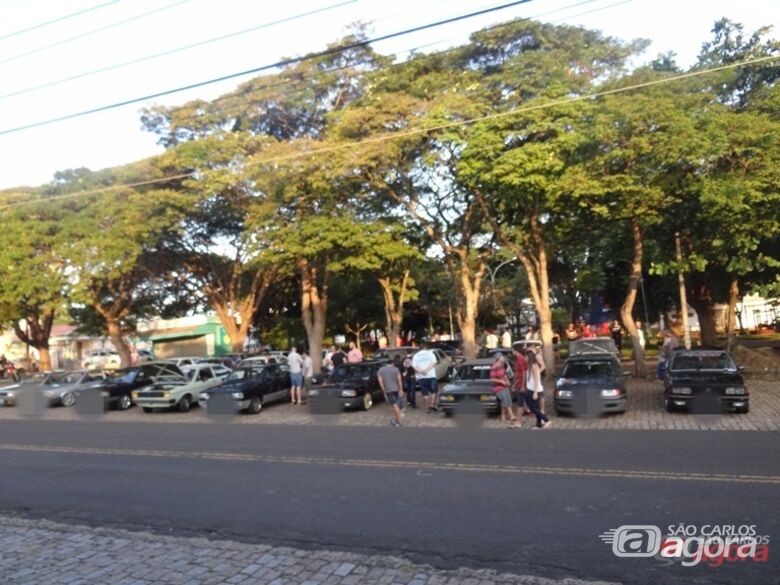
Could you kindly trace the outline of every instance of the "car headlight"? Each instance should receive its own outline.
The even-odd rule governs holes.
[[[171,395],[171,393],[167,391],[165,391],[164,393],[163,391],[162,397],[165,399],[170,399]]]
[[[133,391],[132,393],[132,397],[133,399],[137,399],[139,396],[139,392],[137,391]]]
[[[727,387],[725,390],[725,394],[730,395],[738,395],[745,394],[745,388],[743,387]]]
[[[601,391],[601,393],[600,393],[602,397],[615,397],[620,396],[622,392],[621,391],[620,389],[606,389]]]
[[[672,387],[672,392],[676,394],[681,394],[688,395],[692,394],[692,389],[689,387]]]
[[[573,391],[569,390],[557,390],[557,395],[559,398],[568,399],[573,397]]]
[[[244,393],[242,392],[232,392],[231,395],[232,398],[236,400],[243,400],[244,398]]]
[[[341,392],[341,396],[346,398],[350,397],[354,397],[358,394],[355,390],[344,390]]]
[[[443,394],[439,396],[439,401],[442,402],[454,402],[455,400],[455,396],[451,395]]]

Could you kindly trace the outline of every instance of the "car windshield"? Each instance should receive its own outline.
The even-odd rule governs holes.
[[[671,367],[671,371],[697,371],[708,370],[713,371],[736,370],[736,368],[728,355],[724,352],[698,352],[694,353],[683,353],[675,355]]]
[[[470,365],[466,364],[457,369],[457,378],[464,380],[490,380],[490,371],[491,367],[490,364],[481,364],[477,365],[473,364]]]
[[[610,362],[601,360],[602,361],[579,361],[566,364],[562,373],[562,377],[567,378],[609,377],[617,375],[617,371],[614,364]]]
[[[48,375],[42,384],[48,385],[61,384],[74,384],[79,382],[83,375],[82,373],[64,372],[56,372]]]
[[[571,342],[569,351],[570,355],[574,355],[586,353],[616,353],[616,347],[612,339],[591,339],[589,340],[579,340]]]
[[[133,382],[139,373],[141,371],[133,367],[133,369],[123,369],[117,370],[113,372],[108,373],[108,376],[111,381],[124,383],[129,384]]]
[[[336,368],[331,376],[331,381],[336,382],[360,380],[368,380],[371,375],[371,366],[356,364],[350,365],[343,365]]]
[[[241,368],[231,372],[227,379],[230,380],[241,380],[249,378],[252,374],[252,370],[248,368]]]

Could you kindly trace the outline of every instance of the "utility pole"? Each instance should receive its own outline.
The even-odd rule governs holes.
[[[680,237],[679,232],[675,232],[675,239],[676,255],[679,268],[678,278],[679,282],[680,296],[681,314],[684,333],[684,344],[686,349],[691,349],[691,341],[688,323],[688,308],[686,290],[684,278],[684,273],[682,269],[682,259]]]

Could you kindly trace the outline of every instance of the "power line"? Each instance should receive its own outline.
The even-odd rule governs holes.
[[[89,12],[97,10],[118,2],[123,0],[111,0],[111,1],[72,13],[47,21],[35,25],[0,36],[0,41],[27,33],[71,18],[82,15]]]
[[[0,95],[0,100],[20,95],[34,91],[58,85],[67,82],[114,70],[188,50],[256,31],[310,16],[354,3],[360,0],[347,0],[332,5],[261,24],[253,27],[240,30],[187,45],[112,65],[73,75],[34,86],[32,86]]]
[[[126,24],[189,2],[190,0],[178,0],[172,3],[141,14],[88,31],[75,36],[60,40],[44,46],[18,54],[0,61],[0,65],[31,55],[39,53],[55,47],[70,43],[71,42]]]
[[[241,93],[241,100],[249,99],[254,95],[275,88],[285,86],[304,86],[307,80],[291,79],[283,79],[259,86],[245,93]],[[525,17],[518,20],[527,20],[534,19],[595,2],[600,0],[580,0],[580,1],[566,6]],[[551,24],[564,21],[568,19],[608,9],[618,5],[627,3],[633,0],[621,0],[620,2],[596,8],[592,10],[581,12],[553,22]],[[409,53],[442,43],[452,41],[459,37],[448,37],[450,38],[430,42],[408,49],[398,51],[394,54]],[[242,113],[245,107],[244,103],[218,110],[220,116],[228,117]],[[518,21],[514,20],[509,22],[505,22],[483,28],[479,32],[487,32],[510,26]],[[345,71],[354,67],[351,63],[320,71],[326,74]],[[436,56],[440,56],[463,49],[459,46],[437,52]],[[377,69],[382,70],[393,69],[404,66],[405,62],[399,62]],[[177,118],[177,121],[195,121],[198,117],[197,113],[183,118]],[[230,93],[219,97],[214,101],[218,104],[219,100],[232,98]]]
[[[379,42],[448,24],[472,18],[527,3],[533,0],[514,0],[514,1],[493,7],[403,30],[379,36],[374,38],[324,50],[307,55],[285,59],[269,64],[172,89],[93,108],[86,110],[0,131],[0,135],[4,135],[109,110],[165,96],[264,71],[283,67],[298,63],[344,52]],[[180,0],[185,2],[190,0]]]
[[[508,111],[442,124],[438,126],[376,136],[361,140],[343,143],[302,152],[256,160],[245,164],[244,168],[323,154],[345,149],[351,149],[370,144],[374,144],[436,132],[453,128],[466,126],[481,122],[505,118],[524,113],[543,110],[588,100],[625,93],[636,90],[665,84],[718,72],[780,59],[780,54],[746,60],[706,69],[691,71],[676,75],[613,89],[600,91],[573,97],[563,98],[529,106],[514,108]],[[193,171],[163,178],[106,187],[42,198],[32,201],[10,203],[0,206],[4,210],[22,206],[115,191],[121,189],[160,184],[194,176],[201,171]]]

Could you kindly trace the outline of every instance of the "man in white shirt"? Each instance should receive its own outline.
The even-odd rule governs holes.
[[[303,386],[303,391],[302,395],[299,399],[299,401],[308,401],[308,398],[311,387],[313,375],[313,361],[307,351],[302,351],[302,364]]]
[[[437,396],[437,377],[435,367],[437,363],[437,358],[433,351],[429,350],[427,342],[421,344],[422,349],[414,354],[412,358],[412,363],[419,386],[426,403],[426,412],[428,413],[437,410],[436,402]]]
[[[303,384],[303,360],[300,354],[297,352],[296,347],[292,347],[287,357],[290,377],[291,381],[291,401],[295,406],[301,402],[301,392]]]

